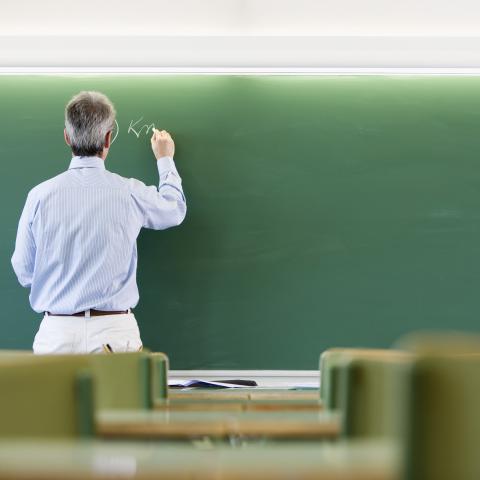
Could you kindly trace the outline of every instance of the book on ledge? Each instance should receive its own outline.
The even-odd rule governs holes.
[[[175,380],[169,380],[168,384],[169,388],[234,388],[249,387],[253,387],[258,386],[256,382],[252,380],[243,380],[239,379],[214,381],[201,379],[197,379],[183,380],[173,379]]]

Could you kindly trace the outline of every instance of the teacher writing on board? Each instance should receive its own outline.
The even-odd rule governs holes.
[[[12,264],[21,286],[30,287],[30,304],[36,312],[45,313],[33,345],[34,353],[95,353],[105,351],[136,351],[142,348],[137,322],[131,310],[138,303],[139,295],[136,281],[137,255],[136,239],[142,227],[159,230],[179,225],[186,215],[186,202],[179,175],[174,163],[174,143],[169,132],[154,130],[150,141],[159,171],[159,187],[147,186],[139,180],[124,178],[107,170],[104,164],[110,148],[116,113],[110,99],[98,92],[81,92],[70,100],[65,109],[65,141],[72,149],[72,158],[67,171],[38,185],[29,192],[19,223]]]

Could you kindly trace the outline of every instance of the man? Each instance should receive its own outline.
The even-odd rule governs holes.
[[[19,223],[12,264],[21,286],[30,287],[30,303],[35,312],[45,312],[33,345],[34,353],[93,353],[105,351],[135,351],[142,348],[138,326],[131,309],[136,306],[139,296],[136,281],[137,253],[136,239],[142,227],[159,230],[179,225],[186,215],[186,203],[181,184],[181,180],[174,163],[174,143],[168,132],[154,130],[151,139],[151,146],[156,159],[160,178],[159,187],[148,186],[135,179],[127,179],[106,170],[104,163],[109,152],[116,113],[113,105],[105,95],[92,91],[79,93],[66,105],[64,137],[72,152],[72,159],[67,171],[38,185],[29,192]]]

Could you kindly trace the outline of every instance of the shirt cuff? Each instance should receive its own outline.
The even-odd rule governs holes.
[[[161,176],[167,174],[170,172],[172,172],[179,176],[178,172],[175,165],[173,158],[168,156],[163,156],[165,157],[160,157],[157,161],[157,165],[160,177]]]

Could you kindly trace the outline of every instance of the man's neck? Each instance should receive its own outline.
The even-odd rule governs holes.
[[[105,152],[105,148],[101,154],[94,155],[99,158],[100,158],[105,162],[106,159],[108,154],[108,150],[106,151]],[[72,151],[72,158],[74,158],[76,156]]]

